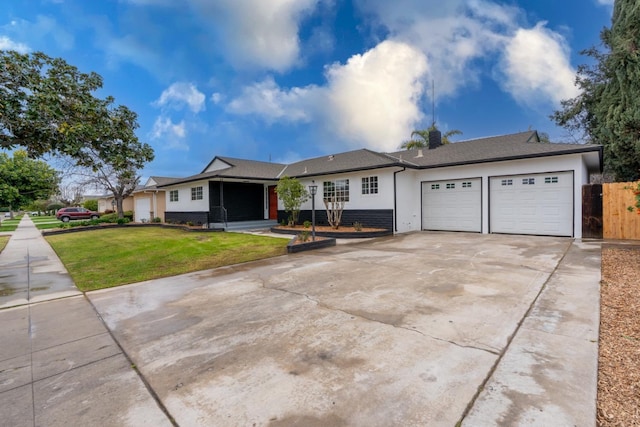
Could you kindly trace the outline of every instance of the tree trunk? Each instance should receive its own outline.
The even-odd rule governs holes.
[[[345,205],[345,201],[337,201],[337,196],[334,195],[332,199],[323,199],[325,206],[327,214],[328,221],[330,226],[334,229],[338,229],[340,225],[341,221],[342,213],[344,209]]]

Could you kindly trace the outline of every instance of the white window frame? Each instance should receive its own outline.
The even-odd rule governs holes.
[[[337,202],[349,202],[349,179],[338,179],[331,181],[323,181],[323,200],[332,201],[335,195]]]
[[[361,181],[362,185],[362,189],[361,194],[364,195],[374,195],[378,194],[379,189],[378,180],[378,176],[371,176],[367,177],[363,177]]]
[[[172,202],[179,202],[179,190],[170,190],[169,193],[169,201]]]
[[[203,188],[202,186],[198,186],[196,187],[192,187],[191,190],[191,199],[192,201],[199,200],[203,200]]]

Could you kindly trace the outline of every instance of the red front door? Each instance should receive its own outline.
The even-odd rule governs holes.
[[[275,190],[277,186],[269,186],[268,188],[269,200],[269,219],[272,219],[277,220],[277,194]]]

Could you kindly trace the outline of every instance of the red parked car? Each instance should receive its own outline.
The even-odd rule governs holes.
[[[56,214],[56,218],[64,222],[69,222],[70,220],[81,219],[99,219],[99,213],[80,207],[70,207],[64,208],[58,210]]]

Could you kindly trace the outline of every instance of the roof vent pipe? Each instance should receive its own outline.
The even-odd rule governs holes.
[[[442,145],[442,139],[441,132],[438,130],[430,130],[429,133],[428,137],[429,141],[429,149],[433,149],[437,148]]]

